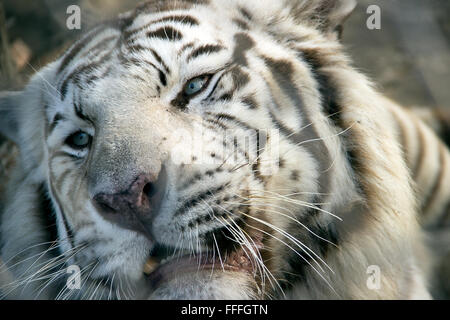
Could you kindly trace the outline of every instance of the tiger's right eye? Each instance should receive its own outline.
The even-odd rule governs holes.
[[[68,137],[65,142],[67,145],[74,149],[82,149],[86,148],[90,145],[92,138],[88,133],[82,131],[78,131]]]
[[[184,89],[184,94],[188,96],[192,96],[197,94],[203,90],[205,88],[211,77],[210,75],[204,75],[192,79],[187,83]]]

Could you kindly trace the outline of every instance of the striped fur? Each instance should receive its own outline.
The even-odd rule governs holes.
[[[1,99],[0,111],[14,114],[19,131],[6,133],[20,145],[21,157],[10,184],[1,226],[2,258],[19,280],[3,289],[10,296],[46,298],[152,298],[242,299],[261,298],[323,299],[402,299],[429,298],[427,251],[419,220],[425,227],[439,227],[448,216],[450,156],[447,148],[421,120],[378,94],[367,79],[353,68],[337,38],[342,23],[354,7],[354,0],[221,1],[152,0],[89,32],[61,57],[38,73],[13,103]],[[196,254],[213,254],[228,260],[242,246],[251,259],[253,272],[211,269],[173,277],[150,291],[143,280],[143,264],[153,244],[147,237],[105,219],[92,203],[95,194],[121,192],[141,173],[159,172],[164,168],[169,179],[160,213],[152,218],[150,229],[154,242]],[[81,291],[67,290],[65,268],[76,263],[84,271]],[[88,149],[76,150],[65,145],[66,138],[80,129],[94,137]],[[207,74],[206,88],[197,95],[187,96],[183,90],[188,80]],[[382,271],[378,290],[368,286],[368,267],[375,265]],[[247,134],[266,132],[254,140]]]

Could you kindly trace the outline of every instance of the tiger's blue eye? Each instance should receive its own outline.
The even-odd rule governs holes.
[[[201,76],[190,80],[186,85],[184,89],[184,93],[188,96],[191,96],[198,93],[205,88],[206,85],[209,79],[209,76]]]
[[[82,149],[88,147],[91,141],[91,136],[83,131],[79,131],[69,136],[66,140],[66,144],[75,149]]]

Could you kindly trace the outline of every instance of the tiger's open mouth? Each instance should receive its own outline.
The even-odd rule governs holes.
[[[257,256],[262,248],[262,243],[258,242],[253,244],[251,248],[239,247],[224,255],[213,254],[204,252],[193,254],[186,254],[180,253],[174,254],[175,249],[157,245],[151,251],[142,271],[151,290],[154,290],[164,283],[179,276],[202,271],[218,271],[239,272],[248,273],[254,275],[256,271]]]

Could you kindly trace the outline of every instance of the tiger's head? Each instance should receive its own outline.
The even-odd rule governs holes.
[[[20,159],[9,189],[1,226],[2,257],[18,279],[8,292],[26,286],[20,292],[29,297],[58,298],[255,298],[279,296],[293,279],[288,271],[295,263],[308,265],[320,273],[324,267],[319,252],[331,239],[332,232],[325,228],[334,218],[327,208],[352,197],[354,185],[345,174],[333,174],[349,169],[332,139],[338,133],[329,124],[329,117],[318,112],[323,102],[319,79],[313,73],[314,61],[303,48],[310,46],[326,55],[332,50],[340,50],[337,34],[341,23],[354,7],[354,1],[335,0],[299,1],[293,0],[275,1],[170,0],[148,2],[110,22],[102,24],[87,33],[57,60],[36,74],[22,92],[3,93],[0,100],[1,130],[20,147]],[[77,266],[81,274],[81,289],[67,287],[67,266]],[[349,186],[333,198],[324,196],[338,183]],[[309,217],[310,225],[303,224],[301,217]],[[308,239],[322,244],[306,246]]]

